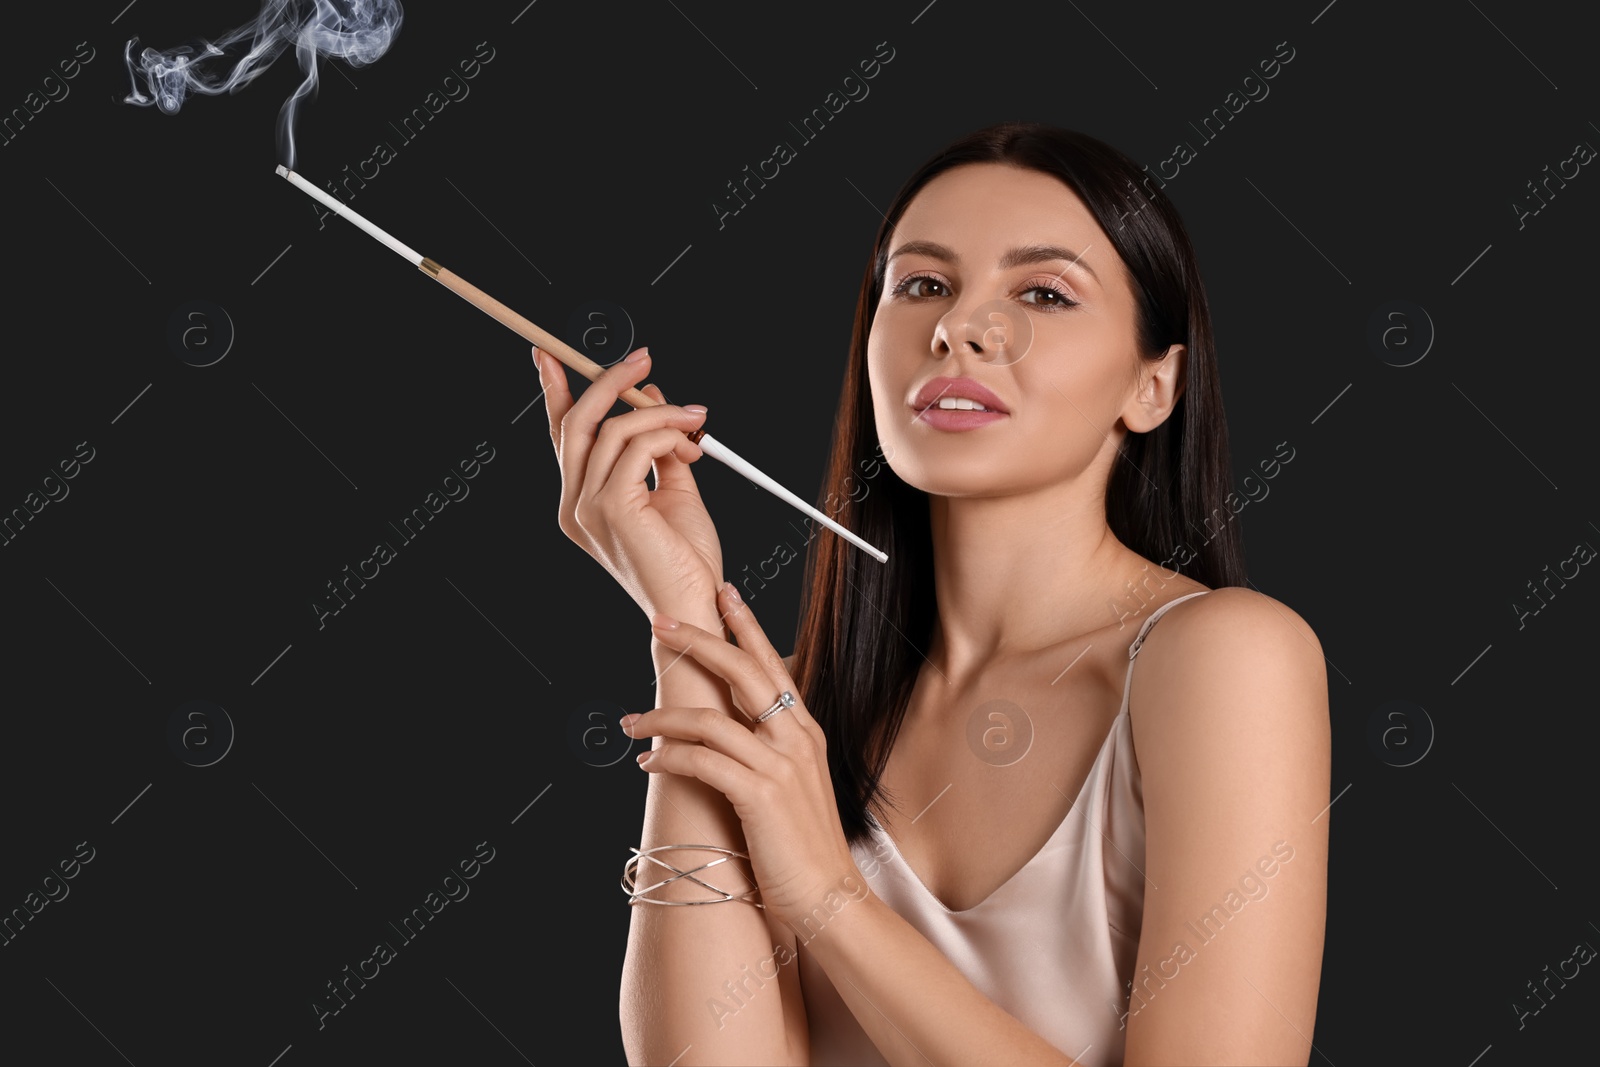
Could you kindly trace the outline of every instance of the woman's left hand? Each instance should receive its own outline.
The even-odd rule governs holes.
[[[753,722],[785,692],[797,689],[781,658],[730,583],[718,593],[718,605],[739,645],[687,623],[664,629],[659,623],[676,621],[657,614],[653,619],[655,637],[668,647],[684,653],[728,683],[739,717],[714,708],[666,707],[623,718],[624,731],[631,737],[662,737],[665,742],[640,758],[644,770],[692,776],[723,793],[741,821],[752,868],[768,915],[786,925],[810,915],[831,894],[850,894],[858,900],[866,888],[844,836],[827,765],[825,735],[797,697],[794,705],[757,724]]]

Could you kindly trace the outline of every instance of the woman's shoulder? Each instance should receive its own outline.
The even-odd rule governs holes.
[[[1156,648],[1166,645],[1191,646],[1195,641],[1206,640],[1234,646],[1277,645],[1290,635],[1305,643],[1321,657],[1321,647],[1315,632],[1302,616],[1280,601],[1254,589],[1240,586],[1227,586],[1210,589],[1196,584],[1184,601],[1165,611],[1161,625],[1152,628],[1147,645]],[[1168,640],[1157,640],[1158,632]],[[1192,595],[1200,591],[1207,592],[1204,596]]]
[[[1149,631],[1140,649],[1130,699],[1136,722],[1142,717],[1146,726],[1180,716],[1192,725],[1198,720],[1233,731],[1240,727],[1242,717],[1257,713],[1282,723],[1285,715],[1307,724],[1326,723],[1327,705],[1326,661],[1317,634],[1301,615],[1279,600],[1250,588],[1230,586],[1217,588],[1172,605]]]

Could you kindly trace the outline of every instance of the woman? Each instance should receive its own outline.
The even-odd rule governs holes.
[[[1325,911],[1329,737],[1326,678],[1317,637],[1293,611],[1245,583],[1209,316],[1192,248],[1176,209],[1131,160],[1091,137],[1041,126],[1003,123],[955,142],[910,177],[885,216],[862,285],[827,485],[839,522],[890,553],[884,566],[825,531],[809,554],[797,651],[784,661],[722,575],[720,548],[690,472],[703,412],[664,404],[602,420],[620,392],[645,376],[648,357],[613,366],[574,402],[555,361],[536,352],[564,478],[560,527],[617,576],[652,620],[659,708],[622,720],[631,737],[655,739],[642,765],[651,775],[622,990],[621,1020],[630,1061],[641,1063],[1135,1064],[1308,1062],[1318,989]],[[891,468],[856,484],[874,454]]]

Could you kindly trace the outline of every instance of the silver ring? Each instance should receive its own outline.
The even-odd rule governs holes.
[[[758,724],[764,722],[780,712],[795,705],[796,699],[790,691],[783,691],[774,704],[753,721]]]

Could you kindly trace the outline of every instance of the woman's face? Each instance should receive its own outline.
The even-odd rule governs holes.
[[[1073,480],[1101,490],[1125,430],[1147,431],[1164,419],[1176,397],[1141,388],[1159,363],[1146,363],[1138,353],[1135,304],[1122,263],[1104,232],[1076,194],[1052,175],[1008,165],[984,163],[958,166],[934,178],[913,197],[890,238],[885,282],[868,340],[868,368],[878,435],[896,473],[910,485],[943,496],[1000,495]],[[933,396],[977,398],[997,414],[923,407]],[[1169,370],[1168,380],[1181,369],[1182,348],[1176,345]]]

